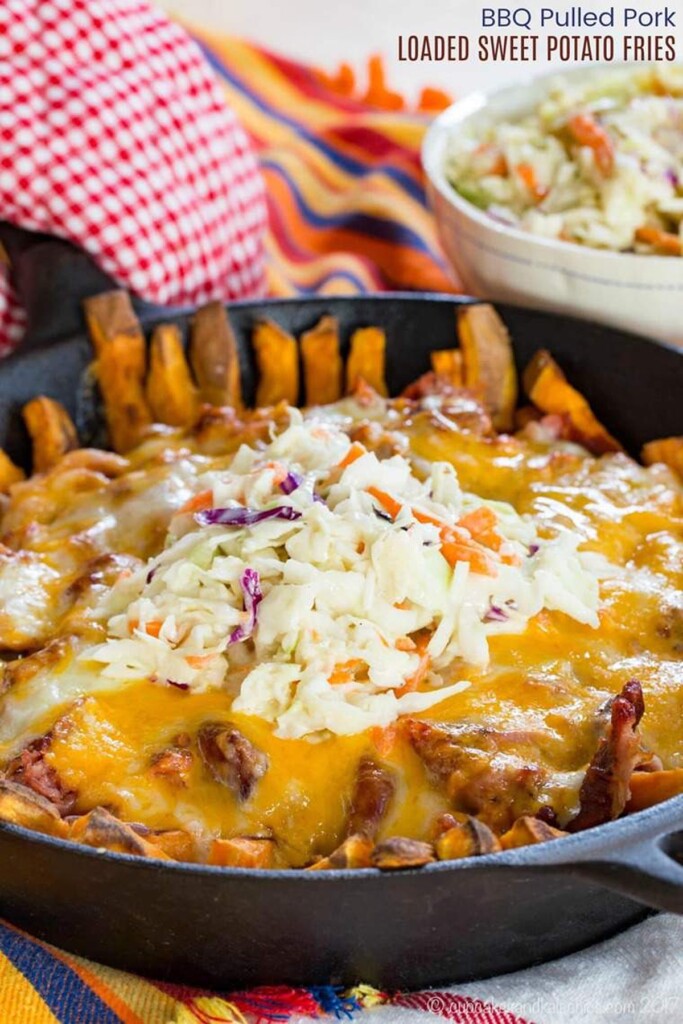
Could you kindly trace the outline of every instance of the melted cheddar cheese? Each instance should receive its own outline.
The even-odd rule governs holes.
[[[0,645],[22,656],[6,658],[0,737],[0,759],[6,764],[32,740],[53,730],[45,760],[74,798],[77,813],[104,805],[123,819],[155,829],[182,828],[202,837],[274,836],[280,862],[300,867],[333,850],[343,837],[359,759],[367,755],[380,760],[395,780],[395,791],[378,835],[426,838],[439,814],[455,809],[475,813],[499,834],[517,817],[549,805],[563,822],[576,811],[579,785],[604,727],[604,706],[631,678],[641,682],[646,709],[641,728],[643,748],[658,755],[665,767],[683,767],[683,495],[680,485],[662,465],[645,469],[622,454],[594,457],[578,447],[538,436],[491,436],[465,419],[406,402],[376,403],[372,410],[347,400],[327,414],[383,457],[401,450],[422,474],[437,459],[454,465],[462,488],[486,500],[507,502],[533,522],[541,536],[565,529],[579,538],[581,549],[602,555],[613,569],[600,585],[599,627],[583,624],[564,613],[543,609],[520,634],[490,636],[488,665],[453,664],[447,682],[467,679],[469,687],[413,717],[447,726],[462,750],[459,770],[445,791],[397,725],[346,735],[327,733],[291,739],[278,736],[271,722],[231,708],[237,688],[228,684],[197,693],[146,679],[112,681],[79,655],[107,632],[94,610],[118,578],[161,552],[172,516],[198,492],[200,476],[227,468],[241,443],[265,444],[271,429],[283,429],[283,413],[262,414],[243,423],[215,414],[191,432],[160,431],[125,459],[100,453],[64,461],[48,474],[16,485],[0,522]],[[267,769],[246,799],[239,799],[211,773],[197,751],[196,736],[204,723],[229,723],[267,757]],[[180,738],[193,754],[183,778],[154,770],[155,759]]]

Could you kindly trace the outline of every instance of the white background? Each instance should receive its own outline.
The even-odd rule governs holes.
[[[162,0],[162,5],[186,19],[259,41],[285,55],[307,60],[331,70],[341,58],[351,60],[358,69],[373,51],[383,51],[387,61],[391,83],[413,95],[421,85],[435,84],[457,95],[521,78],[548,67],[546,63],[528,64],[480,64],[473,60],[466,64],[399,63],[397,59],[397,35],[402,34],[469,34],[474,38],[483,32],[493,32],[480,26],[482,7],[502,7],[502,0]],[[614,4],[584,0],[583,9],[599,11],[615,6],[616,18],[628,7],[656,11],[667,6],[657,0],[615,0]],[[563,11],[573,6],[580,6],[580,0],[527,0],[518,2],[536,14],[543,7],[556,7]],[[677,20],[683,24],[683,3],[674,0],[670,7],[677,8]],[[677,29],[679,59],[683,58],[683,34],[679,25]],[[588,34],[614,31],[610,29],[587,29]],[[555,33],[576,33],[577,29],[554,29]],[[614,29],[615,36],[625,34]]]

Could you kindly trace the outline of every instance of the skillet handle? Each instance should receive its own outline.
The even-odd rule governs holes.
[[[655,909],[683,915],[683,832],[668,831],[635,842],[631,842],[618,848],[603,859],[574,862],[571,868],[572,872]]]
[[[64,239],[46,234],[31,232],[0,220],[0,242],[7,256],[11,283],[27,315],[26,331],[20,346],[22,350],[40,348],[53,341],[83,332],[82,299],[115,288],[117,284],[94,261],[86,252]],[[159,314],[163,308],[134,297],[133,304],[141,320]]]

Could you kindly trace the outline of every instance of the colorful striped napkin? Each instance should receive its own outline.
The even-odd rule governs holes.
[[[151,982],[54,949],[7,925],[0,925],[0,1021],[4,1024],[298,1024],[302,1020],[358,1021],[377,1007],[403,1012],[413,1011],[462,1024],[529,1024],[514,1014],[476,998],[439,991],[388,994],[362,984],[346,991],[331,986],[306,989],[273,987],[223,995],[203,993],[178,986]],[[384,1016],[384,1024],[390,1024],[390,1019]]]
[[[422,111],[407,110],[401,97],[386,87],[379,58],[370,60],[368,88],[356,93],[353,72],[344,65],[335,77],[291,61],[237,39],[216,37],[195,29],[193,35],[217,75],[228,100],[256,145],[266,186],[270,225],[267,243],[268,285],[271,294],[342,294],[391,289],[454,291],[456,286],[438,246],[434,223],[426,204],[419,149],[432,112],[447,99],[431,89],[421,95]]]

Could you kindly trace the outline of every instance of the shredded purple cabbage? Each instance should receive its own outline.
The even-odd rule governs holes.
[[[509,617],[507,611],[501,607],[491,604],[489,609],[483,617],[483,622],[503,622],[507,621]]]
[[[183,691],[186,691],[190,689],[190,685],[187,683],[180,682],[170,679],[166,679],[166,683],[171,686]]]
[[[240,585],[243,593],[244,605],[244,610],[247,614],[247,620],[232,631],[229,638],[229,644],[237,643],[245,640],[252,636],[257,623],[258,607],[263,598],[258,570],[246,568],[240,579]]]
[[[540,549],[540,544],[534,543],[529,546],[528,551],[528,557],[532,557],[537,554]]]
[[[148,571],[146,578],[146,584],[149,585],[152,581],[157,571],[158,567],[154,566]]]
[[[285,495],[289,495],[301,486],[303,479],[300,475],[292,471],[289,471],[284,479],[279,485],[281,490]]]
[[[195,514],[195,521],[201,526],[222,525],[239,527],[252,525],[270,519],[280,519],[294,521],[301,518],[302,513],[289,506],[280,506],[265,510],[239,507],[223,508],[214,508],[201,511]]]
[[[664,177],[673,187],[677,187],[679,183],[679,179],[678,175],[674,169],[670,168],[664,171]]]
[[[291,470],[279,485],[281,490],[284,494],[289,495],[299,488],[303,482],[303,477]],[[313,492],[312,497],[313,502],[326,504],[325,500],[319,495]]]

